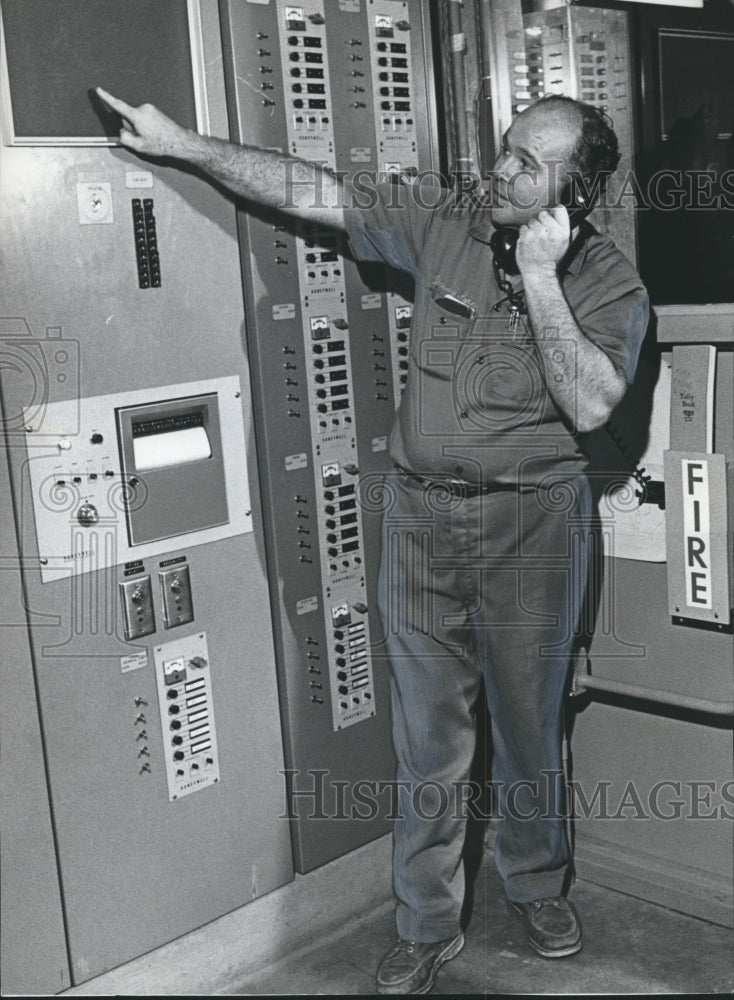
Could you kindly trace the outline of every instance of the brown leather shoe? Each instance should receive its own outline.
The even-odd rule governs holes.
[[[522,919],[529,943],[538,954],[545,958],[557,958],[569,956],[578,952],[582,946],[582,930],[578,915],[572,904],[564,897],[554,897],[523,903],[506,900],[510,910]]]
[[[376,978],[377,992],[381,994],[424,994],[429,992],[433,985],[436,975],[442,964],[456,956],[461,950],[464,944],[464,934],[459,932],[454,938],[432,943],[416,942],[398,938],[396,943],[386,954],[379,965]]]

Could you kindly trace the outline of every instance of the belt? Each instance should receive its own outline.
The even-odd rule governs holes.
[[[523,492],[518,484],[474,484],[445,475],[429,478],[410,471],[401,466],[396,464],[395,469],[402,475],[425,489],[431,488],[448,492],[451,496],[468,499],[500,492]]]

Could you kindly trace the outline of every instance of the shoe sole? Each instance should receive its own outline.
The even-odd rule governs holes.
[[[457,956],[464,946],[465,941],[463,933],[459,934],[434,960],[429,978],[425,984],[418,989],[410,991],[410,995],[420,995],[428,993],[434,985],[436,976],[442,965]],[[408,992],[399,985],[393,986],[383,986],[378,983],[376,988],[377,994],[388,995],[406,994]]]
[[[583,939],[581,936],[576,942],[562,948],[554,949],[546,949],[536,943],[528,933],[522,911],[517,908],[511,900],[505,899],[510,912],[521,920],[526,931],[526,935],[528,942],[534,951],[540,956],[547,959],[561,958],[568,957],[579,952],[582,948],[583,944]]]

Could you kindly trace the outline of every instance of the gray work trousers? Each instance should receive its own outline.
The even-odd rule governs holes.
[[[499,815],[494,857],[509,900],[524,902],[560,894],[571,862],[563,815],[562,721],[564,688],[587,575],[587,550],[591,502],[588,481],[582,474],[565,478],[549,489],[498,492],[466,499],[395,472],[387,477],[379,601],[391,671],[392,723],[402,807],[394,828],[393,876],[399,935],[417,941],[439,941],[457,934],[464,894],[463,849],[470,773],[476,742],[476,703],[483,675],[492,723],[493,758],[492,773]]]

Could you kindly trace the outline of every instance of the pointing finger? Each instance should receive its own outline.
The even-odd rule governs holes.
[[[100,87],[96,87],[96,92],[101,99],[113,110],[126,118],[130,119],[131,113],[134,113],[134,108],[123,101],[113,96]]]

